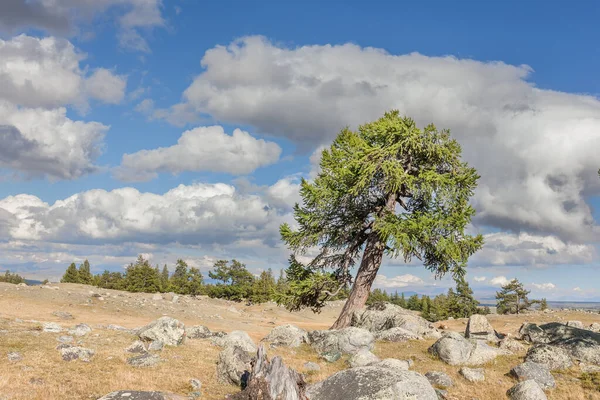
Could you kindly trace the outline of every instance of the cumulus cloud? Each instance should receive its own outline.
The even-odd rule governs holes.
[[[488,278],[481,276],[483,277],[479,277],[475,276],[474,279],[474,281],[479,282],[483,282]]]
[[[493,278],[490,281],[491,284],[497,286],[503,286],[509,283],[511,281],[504,276],[498,276]]]
[[[76,27],[81,27],[81,22],[88,22],[98,14],[114,9],[117,13],[116,23],[118,27],[119,42],[122,47],[131,50],[150,52],[149,46],[141,32],[157,27],[165,26],[165,21],[162,15],[162,0],[95,0],[91,1],[71,0],[2,0],[0,4],[0,31],[12,33],[19,30],[30,28],[40,29],[52,33],[68,34],[76,32]]]
[[[126,78],[123,76],[119,76],[113,75],[111,71],[103,68],[99,68],[85,81],[85,88],[87,93],[92,97],[106,103],[117,104],[123,100],[125,94],[126,82]]]
[[[95,190],[79,193],[51,205],[34,196],[21,194],[0,199],[0,210],[8,214],[8,240],[37,240],[61,243],[110,243],[133,242],[167,244],[171,243],[192,244],[217,244],[225,245],[237,242],[250,241],[272,247],[279,242],[279,225],[290,219],[289,215],[272,207],[259,195],[239,195],[233,186],[219,183],[211,184],[180,185],[163,194],[143,193],[133,188],[123,188],[110,191]]]
[[[534,288],[542,290],[552,290],[556,288],[556,285],[550,282],[546,283],[542,283],[542,284],[533,283],[531,284]]]
[[[428,57],[420,54],[392,55],[380,49],[360,47],[352,44],[304,46],[292,49],[274,45],[263,37],[244,37],[226,46],[217,46],[204,54],[201,64],[204,69],[184,92],[182,101],[173,110],[194,109],[197,115],[208,114],[221,121],[253,125],[261,132],[288,137],[308,149],[330,141],[341,128],[347,125],[352,127],[380,116],[385,110],[396,108],[415,119],[420,126],[432,122],[443,128],[450,128],[463,147],[465,157],[482,175],[474,200],[478,213],[475,222],[517,232],[525,231],[540,235],[556,235],[562,239],[584,242],[596,237],[597,228],[585,196],[600,192],[600,183],[597,178],[597,150],[600,146],[600,101],[594,97],[539,89],[527,80],[533,71],[529,66],[514,66],[499,62],[482,62],[451,57]]]
[[[296,203],[301,203],[302,199],[299,192],[300,190],[300,183],[298,178],[294,176],[289,176],[279,180],[274,184],[270,186],[266,189],[266,196],[270,203],[279,208],[291,210]]]
[[[275,163],[281,154],[281,148],[275,143],[255,138],[248,133],[236,128],[231,135],[226,134],[221,126],[200,127],[184,132],[175,145],[168,147],[149,150],[142,150],[135,153],[123,155],[121,165],[115,175],[124,180],[147,180],[156,177],[158,172],[167,172],[175,174],[185,171],[200,171],[223,172],[238,175],[248,174],[261,167]]]
[[[515,234],[502,232],[484,235],[485,244],[483,248],[473,256],[472,261],[475,265],[486,266],[501,266],[505,265],[516,266],[540,266],[574,264],[586,264],[591,262],[596,254],[595,246],[587,244],[579,244],[562,240],[556,236],[545,236],[533,235],[525,233]]]
[[[374,286],[385,288],[401,288],[409,286],[416,286],[423,285],[425,282],[420,278],[416,276],[409,274],[401,275],[390,277],[380,274],[378,274],[374,282]]]

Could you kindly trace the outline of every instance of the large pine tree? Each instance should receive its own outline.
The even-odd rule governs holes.
[[[526,290],[521,282],[519,282],[516,278],[502,286],[500,291],[496,292],[497,306],[497,312],[500,314],[518,314],[524,310],[528,309],[532,303],[528,298],[530,291]]]
[[[78,273],[79,283],[91,285],[93,282],[93,276],[90,269],[90,265],[87,259],[80,265]]]
[[[61,279],[61,283],[80,283],[79,276],[79,272],[77,268],[75,263],[71,263],[67,269],[66,270],[62,278]]]
[[[294,230],[287,223],[280,227],[282,238],[295,253],[318,247],[321,251],[307,267],[310,271],[332,269],[340,287],[353,283],[350,295],[338,319],[332,327],[336,329],[348,326],[354,311],[364,306],[384,256],[401,257],[408,262],[414,257],[422,261],[425,267],[440,277],[448,273],[458,278],[464,274],[468,258],[483,245],[483,237],[466,235],[465,229],[475,212],[469,203],[479,177],[475,170],[461,160],[461,147],[446,130],[438,131],[432,124],[420,130],[412,119],[401,117],[398,111],[391,111],[376,121],[360,126],[358,131],[343,129],[329,149],[323,151],[318,175],[313,182],[302,180],[301,189],[302,205],[295,205],[294,214],[299,229]],[[354,280],[351,269],[360,257],[361,261]],[[325,296],[316,296],[321,305]],[[315,306],[313,302],[304,306]]]

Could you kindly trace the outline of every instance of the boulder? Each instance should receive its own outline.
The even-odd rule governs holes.
[[[62,360],[67,361],[80,360],[85,362],[89,362],[94,355],[95,351],[90,349],[79,347],[74,347],[70,346],[65,348],[60,349]]]
[[[69,334],[74,336],[78,336],[79,337],[84,336],[89,333],[93,331],[91,327],[87,325],[82,323],[77,325],[72,329],[68,331]]]
[[[241,383],[241,377],[245,372],[249,372],[252,368],[251,363],[252,359],[248,352],[244,348],[237,346],[228,346],[219,353],[217,364],[217,377],[220,382],[226,384],[233,384],[239,386]]]
[[[593,364],[600,365],[600,334],[584,329],[577,328],[558,323],[550,323],[540,326],[548,340],[548,344],[564,349],[569,353],[571,357],[584,362]]]
[[[323,381],[308,388],[307,395],[309,399],[318,400],[335,400],[339,399],[350,400],[360,400],[364,399],[375,400],[437,400],[437,394],[427,379],[422,375],[412,371],[400,371],[374,366],[365,366],[342,371],[335,374]]]
[[[319,353],[324,353],[339,352],[343,354],[354,354],[362,349],[373,350],[375,337],[370,331],[364,329],[353,327],[348,327],[340,330],[329,330],[313,331],[308,333],[309,340],[312,347]]]
[[[581,329],[585,329],[583,323],[580,321],[574,320],[570,320],[572,321],[567,321],[566,325],[570,327]]]
[[[446,332],[444,336],[435,342],[428,350],[432,355],[436,356],[449,365],[462,365],[468,362],[471,355],[474,345],[459,334],[455,332]]]
[[[541,388],[545,390],[554,388],[556,385],[554,377],[544,365],[528,361],[527,361],[511,369],[510,374],[519,381],[533,380],[538,383]]]
[[[59,333],[62,331],[62,327],[59,324],[51,322],[48,322],[43,324],[43,332],[54,333]]]
[[[441,335],[437,330],[430,322],[419,316],[415,315],[409,311],[395,305],[388,303],[380,303],[369,307],[365,310],[358,311],[353,314],[351,326],[367,329],[372,332],[381,332],[396,327],[402,328],[420,337],[438,339]]]
[[[525,361],[528,361],[544,365],[548,370],[561,370],[570,368],[573,364],[567,351],[559,347],[543,344],[538,344],[530,348],[526,354]]]
[[[484,315],[474,314],[469,318],[465,332],[465,336],[466,338],[482,340],[489,341],[498,341],[498,337],[494,329],[488,321]]]
[[[412,332],[400,327],[395,327],[390,329],[374,333],[377,340],[385,341],[390,342],[404,342],[410,340],[415,340],[422,339],[422,337]]]
[[[541,387],[533,380],[527,380],[517,384],[507,391],[507,395],[510,400],[547,400],[547,397]]]
[[[474,368],[476,369],[466,367],[462,367],[459,371],[459,374],[464,377],[467,381],[472,382],[480,382],[485,380],[484,369],[480,368]]]
[[[143,342],[138,340],[133,343],[124,350],[127,352],[137,354],[143,354],[147,352],[146,346]]]
[[[9,362],[16,362],[24,360],[21,354],[17,352],[9,352],[7,356]]]
[[[293,325],[289,324],[287,325],[279,326],[273,329],[263,340],[263,341],[271,343],[271,347],[289,347],[296,348],[304,343],[308,343],[308,337],[307,332]]]
[[[433,371],[425,373],[425,376],[434,387],[444,389],[450,387],[454,385],[454,383],[451,377],[445,373],[440,371]]]
[[[56,340],[62,343],[72,343],[74,340],[75,339],[71,336],[59,336]]]
[[[600,323],[595,322],[591,324],[588,329],[589,330],[596,333],[600,333]]]
[[[148,347],[148,351],[162,351],[164,347],[164,343],[161,341],[160,340],[156,340],[156,341],[151,342]]]
[[[526,350],[526,348],[523,344],[516,340],[509,337],[506,337],[501,340],[500,339],[499,346],[500,350],[502,350],[506,353],[518,353]]]
[[[269,361],[263,346],[261,345],[258,350],[247,385],[243,391],[230,397],[233,400],[306,400],[306,394],[305,396],[306,384],[302,375],[284,365],[282,358],[278,356]]]
[[[124,390],[110,393],[97,400],[187,400],[187,398],[176,394],[164,392],[148,391],[128,391]]]
[[[161,361],[160,357],[156,355],[147,353],[141,355],[133,357],[127,359],[127,364],[136,367],[148,367],[153,366],[157,364]]]
[[[381,360],[367,349],[361,349],[350,358],[348,362],[351,368],[366,366],[376,363]]]
[[[401,371],[405,371],[409,370],[410,366],[412,366],[412,360],[401,360],[392,358],[388,358],[371,365],[375,366],[388,369]]]
[[[166,345],[177,346],[183,343],[185,338],[185,328],[184,324],[177,320],[170,317],[162,317],[141,328],[138,332],[138,335],[141,340],[150,342],[159,341]]]
[[[65,320],[69,320],[74,319],[73,315],[71,313],[63,311],[55,311],[51,314],[61,319]]]
[[[234,331],[229,334],[225,336],[221,337],[212,337],[212,343],[220,347],[226,348],[229,347],[238,347],[242,348],[245,352],[255,353],[257,349],[256,345],[250,337],[247,332],[243,331]]]
[[[212,332],[205,326],[204,326],[199,325],[199,326],[186,327],[186,337],[190,339],[204,339],[209,338],[213,336]]]
[[[321,369],[320,365],[316,363],[312,362],[306,362],[304,365],[305,370],[310,371],[320,371]]]
[[[527,341],[527,342],[536,344],[539,343],[546,343],[550,340],[546,336],[544,330],[537,325],[532,323],[524,323],[520,328],[517,337],[521,340]]]
[[[497,348],[489,346],[488,344],[482,341],[476,341],[469,357],[465,364],[472,366],[478,366],[483,365],[495,359],[501,353]]]

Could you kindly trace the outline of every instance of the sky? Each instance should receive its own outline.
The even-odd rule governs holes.
[[[216,260],[237,258],[254,273],[285,268],[289,252],[278,236],[280,223],[293,223],[292,206],[299,201],[298,188],[301,177],[311,179],[318,171],[319,155],[341,129],[373,120],[395,108],[422,126],[432,123],[450,130],[463,148],[463,158],[482,175],[472,201],[477,212],[468,231],[484,234],[485,246],[470,259],[467,277],[478,298],[490,298],[500,286],[515,277],[524,282],[532,297],[574,301],[600,301],[598,245],[600,241],[600,98],[599,2],[582,0],[566,6],[560,1],[403,1],[234,1],[202,2],[184,0],[5,0],[0,2],[0,271],[9,269],[30,278],[58,280],[68,264],[89,259],[94,273],[122,269],[140,254],[161,265],[172,265],[179,257],[206,273]],[[386,290],[438,294],[454,284],[448,276],[438,281],[418,263],[386,258],[374,285]]]

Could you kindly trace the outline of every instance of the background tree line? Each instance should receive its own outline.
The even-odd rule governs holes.
[[[15,273],[11,273],[8,269],[4,274],[0,274],[0,282],[11,283],[13,284],[26,283],[26,279],[21,276]]]

